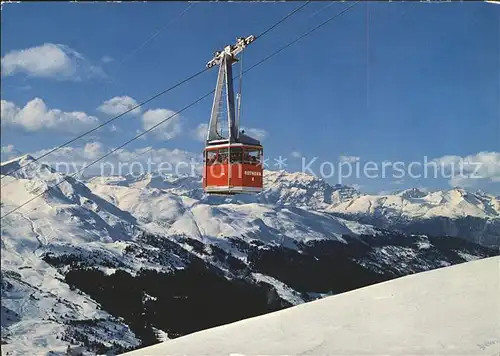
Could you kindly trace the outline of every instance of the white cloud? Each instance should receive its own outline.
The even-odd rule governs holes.
[[[114,61],[115,60],[111,57],[109,56],[105,56],[101,58],[101,61],[104,63],[110,63]]]
[[[295,158],[299,158],[303,157],[302,153],[298,151],[293,151],[292,153],[291,151],[291,156]]]
[[[17,157],[22,155],[22,152],[16,149],[14,145],[10,144],[9,145],[3,146],[1,148],[1,161],[6,161]]]
[[[14,149],[14,145],[10,144],[6,146],[2,146],[1,149],[1,153],[9,153],[13,152],[15,148]]]
[[[362,191],[360,190],[364,187],[361,185],[357,184],[353,184],[350,186],[358,191]]]
[[[29,85],[23,85],[16,88],[19,89],[17,90],[24,91],[31,90],[33,88]]]
[[[432,160],[428,165],[441,171],[442,176],[449,179],[450,186],[477,187],[486,183],[496,183],[500,182],[500,152],[488,152],[484,151],[476,154],[463,157],[459,156],[445,156]]]
[[[2,100],[0,102],[0,119],[2,124],[4,124],[15,120],[15,118],[18,114],[20,110],[14,103],[8,101]]]
[[[146,130],[150,129],[154,126],[162,121],[168,119],[156,128],[151,131],[151,135],[155,136],[157,139],[164,140],[168,140],[173,138],[180,134],[182,128],[179,115],[173,116],[177,112],[167,109],[152,109],[147,111],[142,115],[143,127]]]
[[[97,108],[100,111],[109,115],[119,115],[129,110],[138,105],[136,100],[128,96],[118,96],[110,99],[106,101]],[[138,107],[129,113],[131,114],[138,115],[141,113],[141,109],[142,108]]]
[[[339,161],[344,163],[354,163],[360,160],[360,157],[354,156],[350,156],[342,155],[340,156],[339,157]]]
[[[266,130],[256,128],[252,128],[242,127],[241,129],[245,131],[245,134],[249,135],[249,136],[257,139],[261,141],[265,140],[268,136],[268,132],[264,131]]]
[[[192,137],[196,140],[201,142],[205,142],[206,140],[208,129],[208,124],[204,123],[200,123],[191,133]]]
[[[58,132],[73,133],[78,133],[96,126],[99,122],[98,117],[90,116],[83,112],[66,112],[56,109],[48,109],[43,100],[39,98],[35,98],[27,103],[23,109],[18,107],[13,103],[1,99],[1,126],[21,127],[27,131],[50,130]]]
[[[67,46],[59,44],[46,43],[42,45],[21,50],[14,50],[7,53],[1,60],[2,75],[6,76],[24,73],[31,77],[54,78],[60,80],[81,80],[93,77],[101,77],[106,76],[100,67],[91,64],[82,54]]]
[[[393,190],[389,190],[383,189],[375,193],[378,195],[392,195],[396,192]]]
[[[399,179],[399,180],[392,181],[388,184],[395,185],[403,185],[405,183],[403,179]]]
[[[101,156],[105,155],[103,143],[97,142],[92,142],[86,144],[83,149],[83,157],[85,158],[94,160]]]

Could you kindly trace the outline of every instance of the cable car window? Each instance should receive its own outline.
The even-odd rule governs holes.
[[[260,163],[260,159],[261,153],[260,155],[260,150],[256,149],[246,149],[244,155],[244,163],[248,164],[252,164],[256,165]]]
[[[222,148],[224,149],[219,149],[218,154],[217,162],[220,163],[228,163],[228,149],[226,148]]]
[[[206,163],[207,165],[211,165],[215,163],[217,156],[217,151],[207,151],[206,154]]]
[[[231,159],[231,163],[242,163],[243,155],[243,150],[240,148],[231,148],[230,153]]]

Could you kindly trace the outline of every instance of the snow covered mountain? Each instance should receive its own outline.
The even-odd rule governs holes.
[[[352,187],[340,185],[332,186],[322,179],[303,173],[290,173],[283,171],[265,171],[265,189],[260,195],[248,197],[220,198],[216,199],[204,195],[201,189],[201,177],[162,177],[150,174],[138,177],[96,177],[89,181],[98,185],[115,185],[138,188],[156,188],[207,202],[226,201],[238,204],[243,203],[257,203],[296,207],[342,215],[351,220],[359,220],[384,228],[405,228],[411,233],[420,233],[419,228],[430,234],[455,236],[467,238],[481,243],[500,246],[500,240],[497,240],[500,229],[500,198],[483,192],[471,192],[458,188],[441,191],[431,191],[415,188],[389,194],[379,195],[364,194]],[[473,229],[466,222],[482,221],[485,226],[484,230]],[[440,227],[435,221],[447,221]]]
[[[390,194],[380,195],[364,194],[351,187],[340,185],[331,186],[325,181],[304,173],[290,173],[283,171],[265,171],[265,189],[260,195],[248,197],[221,198],[207,197],[201,190],[201,178],[193,177],[168,177],[164,178],[151,174],[135,178],[127,177],[104,178],[98,177],[91,181],[99,185],[116,185],[139,188],[155,188],[209,203],[226,201],[235,204],[256,203],[279,206],[289,206],[328,213],[348,220],[370,225],[383,229],[396,230],[404,233],[459,237],[487,246],[500,247],[500,198],[483,192],[471,192],[458,188],[441,191],[430,191],[414,188]]]
[[[130,356],[181,355],[349,355],[371,354],[386,355],[471,355],[486,356],[497,355],[500,351],[500,320],[498,296],[500,292],[499,276],[500,268],[500,258],[496,257],[440,269],[402,278],[316,301],[266,315],[207,330],[125,354]]]
[[[1,216],[44,191],[41,196],[2,219],[2,349],[12,355],[63,352],[68,345],[80,345],[91,352],[118,352],[155,343],[164,338],[174,338],[204,329],[285,308],[328,295],[340,293],[397,277],[498,254],[498,249],[493,249],[459,238],[410,234],[388,228],[381,228],[357,221],[349,214],[338,215],[338,208],[367,197],[352,188],[336,186],[306,175],[281,172],[266,172],[266,190],[258,196],[215,197],[204,195],[200,188],[200,178],[147,175],[139,177],[96,177],[84,183],[63,175],[27,156],[1,163],[2,183]],[[469,200],[491,214],[480,219],[493,219],[498,206]],[[13,174],[14,170],[31,162],[29,166]],[[46,189],[57,182],[61,182],[55,189]],[[457,205],[457,209],[469,206],[464,203]],[[403,199],[425,199],[411,196]]]
[[[414,188],[402,191],[392,195],[381,195],[377,196],[369,195],[358,196],[348,201],[342,202],[331,209],[335,211],[344,211],[354,214],[391,215],[409,219],[428,219],[436,217],[461,218],[468,216],[487,219],[500,217],[500,198],[478,192],[474,193],[468,192],[461,188],[456,188],[445,191],[430,192]]]
[[[357,221],[374,225],[381,228],[397,229],[409,233],[416,233],[434,235],[444,235],[460,237],[488,246],[500,247],[500,198],[480,192],[469,192],[459,187],[444,191],[428,192],[417,189],[410,189],[391,195],[362,195],[329,207],[325,210]]]

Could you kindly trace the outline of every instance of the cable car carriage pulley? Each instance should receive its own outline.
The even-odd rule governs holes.
[[[217,51],[213,59],[206,64],[208,68],[219,65],[219,69],[204,152],[203,187],[205,193],[229,195],[241,193],[259,193],[263,187],[263,148],[260,141],[247,135],[240,128],[242,71],[240,75],[240,91],[237,97],[237,107],[235,108],[232,71],[232,65],[239,61],[236,57],[244,48],[255,40],[255,36],[251,35],[246,38],[239,38],[235,45],[227,45],[223,51]],[[225,100],[227,111],[227,134],[222,133],[222,111]]]

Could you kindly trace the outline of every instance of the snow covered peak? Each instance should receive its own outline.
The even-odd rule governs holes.
[[[7,165],[14,164],[18,163],[17,164],[21,163],[21,161],[33,161],[35,160],[31,155],[27,154],[9,160],[1,163],[0,165],[3,167]]]
[[[306,173],[300,172],[288,172],[284,170],[279,170],[275,171],[271,170],[265,170],[265,174],[264,176],[268,183],[284,182],[286,181],[290,182],[306,184],[311,183],[315,181],[324,181],[320,178],[317,178],[312,175]]]
[[[168,190],[176,189],[195,190],[201,190],[201,184],[202,176],[182,176],[168,175],[164,176],[154,172],[152,173],[147,173],[140,175],[111,176],[93,177],[86,182],[96,184],[102,184],[123,186],[137,188],[152,188]]]
[[[428,195],[429,192],[427,190],[420,188],[409,188],[411,189],[404,190],[397,193],[396,195],[403,197],[407,199],[418,199],[423,198]]]
[[[51,237],[51,241],[40,242],[40,244],[48,244],[52,241],[74,242],[102,240],[107,241],[122,239],[128,239],[136,233],[135,219],[128,213],[120,210],[94,194],[85,184],[70,176],[57,172],[46,164],[42,163],[27,155],[1,164],[2,173],[6,173],[2,182],[2,216],[7,215],[2,222],[4,226],[24,226],[28,223],[37,234],[45,234]]]
[[[19,178],[23,178],[25,177],[30,178],[34,172],[39,171],[45,169],[50,172],[54,172],[48,166],[39,164],[32,156],[28,155],[24,155],[4,162],[0,163],[1,175],[10,175]]]
[[[277,204],[299,206],[317,209],[323,209],[333,204],[337,204],[351,199],[360,195],[359,191],[351,187],[340,185],[332,186],[322,179],[302,172],[291,173],[283,171],[266,171],[264,175],[264,189],[260,196],[261,201],[268,203]]]
[[[24,200],[20,197],[33,196],[42,193],[46,200],[62,203],[75,203],[79,200],[78,195],[86,195],[91,193],[85,185],[73,178],[64,174],[58,172],[49,166],[35,159],[29,155],[26,155],[1,163],[1,172],[4,177],[2,183],[3,193],[2,202],[8,205],[11,201],[21,204]]]

